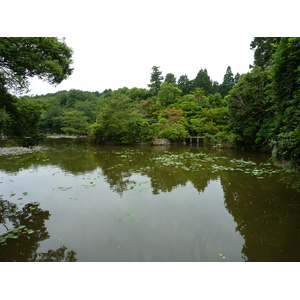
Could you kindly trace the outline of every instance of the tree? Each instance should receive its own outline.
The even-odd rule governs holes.
[[[87,129],[89,125],[87,121],[88,118],[86,117],[82,111],[73,110],[71,111],[67,111],[63,112],[61,119],[62,125],[61,130],[66,133],[76,135],[83,135],[87,133]]]
[[[179,98],[181,94],[181,90],[173,85],[173,84],[166,82],[164,82],[161,86],[161,87],[158,93],[158,99],[161,105],[166,106],[167,106],[176,102],[178,102]]]
[[[70,75],[71,75],[73,70],[70,66],[72,62],[72,58],[73,50],[66,45],[64,39],[60,40],[58,38],[50,37],[0,37],[0,76],[5,80],[5,84],[9,90],[18,90],[28,86],[27,78],[37,76],[38,78],[53,84],[59,84]]]
[[[131,118],[131,99],[127,96],[119,92],[113,94],[108,100],[106,104],[102,106],[100,111],[97,117],[96,123],[92,125],[91,129],[93,138],[98,142],[109,141],[120,143],[128,143],[134,141],[134,136],[132,140],[127,135],[134,135],[130,130],[129,126],[129,122]]]
[[[135,101],[145,100],[152,95],[151,94],[148,90],[142,88],[138,88],[134,87],[125,92],[126,95],[130,98]]]
[[[272,65],[272,57],[276,50],[276,45],[278,45],[280,41],[281,38],[277,37],[255,37],[251,43],[250,45],[250,49],[255,51],[254,52],[254,66],[258,66],[262,68],[264,70],[268,68]]]
[[[228,66],[225,74],[223,78],[223,83],[220,85],[219,90],[222,97],[225,97],[232,88],[234,86],[235,82],[232,71],[230,66]]]
[[[237,73],[234,78],[234,84],[237,84],[241,76],[239,73]]]
[[[199,88],[203,88],[205,92],[206,95],[210,94],[212,91],[212,83],[210,78],[208,74],[206,69],[201,69],[198,73],[196,77],[193,82],[193,89]]]
[[[182,94],[183,96],[189,94],[191,91],[193,87],[193,82],[189,80],[187,75],[183,75],[179,77],[177,84],[178,88],[182,90]]]
[[[153,95],[157,95],[158,92],[162,83],[163,77],[164,76],[161,76],[162,73],[157,66],[153,66],[150,80],[150,84],[148,84],[149,88],[149,90]]]
[[[280,158],[291,161],[295,166],[300,167],[300,85],[300,37],[295,38],[282,38],[273,57],[274,65],[272,68],[274,97],[274,104],[273,108],[275,112],[275,118],[273,124],[273,129],[275,134],[273,138],[277,151],[276,155]]]
[[[71,58],[73,53],[72,49],[67,46],[64,41],[56,38],[32,37],[28,38],[24,37],[0,37],[0,107],[3,117],[5,109],[6,126],[1,121],[0,134],[4,133],[18,140],[21,144],[26,145],[31,141],[36,144],[39,133],[37,124],[41,117],[42,110],[28,103],[22,103],[18,104],[18,99],[10,95],[11,91],[20,93],[28,89],[28,79],[35,76],[54,85],[60,83],[70,75],[71,75],[73,70],[70,66],[72,62]],[[19,126],[21,122],[23,125],[15,129],[11,126]],[[34,127],[29,130],[29,123]],[[24,110],[24,114],[20,113]],[[25,140],[28,136],[30,138]],[[34,121],[33,116],[36,118]]]
[[[163,82],[167,82],[173,84],[175,87],[176,85],[176,78],[174,74],[170,73],[168,73],[165,78],[165,81]]]
[[[266,141],[266,134],[265,129],[270,120],[274,118],[272,107],[272,96],[270,72],[259,67],[255,67],[252,71],[246,74],[242,75],[239,81],[230,92],[228,97],[229,101],[230,118],[228,130],[234,137],[234,143],[240,147],[260,148]]]
[[[208,96],[208,101],[210,105],[214,108],[218,107],[222,107],[226,106],[226,101],[225,101],[220,93],[214,93],[216,94],[212,94]]]
[[[39,141],[43,140],[44,136],[39,129],[39,122],[41,118],[42,113],[42,109],[40,105],[33,103],[25,101],[15,101],[13,110],[10,111],[10,115],[2,131],[5,135],[11,138],[16,140],[19,144],[25,147],[38,144]]]

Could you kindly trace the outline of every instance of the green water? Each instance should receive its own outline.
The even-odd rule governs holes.
[[[52,149],[32,153],[0,157],[0,261],[65,261],[108,262],[179,261],[194,262],[288,261],[300,261],[300,204],[299,177],[285,172],[271,163],[268,156],[228,150],[206,149],[195,145],[162,147],[128,146],[93,146],[73,140],[50,140],[45,144]]]

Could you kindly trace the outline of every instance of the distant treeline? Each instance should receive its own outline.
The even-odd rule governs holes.
[[[150,78],[149,89],[124,87],[117,90],[106,90],[101,93],[76,90],[64,91],[40,96],[20,97],[21,101],[38,104],[42,109],[42,117],[39,124],[41,129],[44,133],[64,133],[76,135],[88,135],[90,139],[98,142],[110,142],[124,144],[139,142],[146,142],[151,143],[152,138],[166,138],[175,142],[182,141],[187,137],[191,135],[205,136],[207,140],[217,141],[220,137],[225,136],[223,132],[229,120],[228,93],[237,82],[240,74],[234,75],[228,66],[222,85],[211,80],[206,69],[201,69],[194,80],[189,80],[187,75],[183,75],[177,80],[174,74],[168,73],[164,78],[158,66],[153,66]]]

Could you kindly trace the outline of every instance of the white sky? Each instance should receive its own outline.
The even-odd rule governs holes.
[[[195,30],[185,36],[178,34],[176,29],[172,32],[164,31],[155,35],[155,39],[150,35],[132,31],[125,25],[125,29],[118,32],[114,30],[102,33],[100,38],[75,36],[66,36],[66,42],[73,50],[74,70],[72,75],[55,88],[48,84],[37,79],[32,81],[30,94],[38,94],[63,90],[76,89],[101,92],[105,89],[117,89],[125,86],[130,87],[148,88],[153,65],[159,66],[164,76],[168,73],[172,73],[178,78],[185,73],[190,79],[194,79],[201,68],[206,68],[211,79],[222,83],[227,67],[231,66],[233,73],[245,73],[249,71],[249,64],[253,64],[253,51],[248,49],[252,38],[248,36],[240,37],[223,37],[214,36],[210,37],[200,36],[202,31]],[[191,41],[196,38],[195,44]]]
[[[282,36],[282,30],[276,18],[271,15],[272,23],[268,20],[264,8],[271,12],[266,1],[253,1],[245,2],[241,8],[240,1],[203,1],[187,0],[183,1],[171,0],[143,0],[76,1],[72,2],[54,0],[42,7],[39,0],[27,1],[8,1],[6,12],[13,11],[14,20],[24,20],[13,28],[12,34],[16,36],[50,36],[65,37],[67,45],[74,49],[73,61],[74,72],[69,78],[56,87],[37,79],[32,79],[29,94],[44,94],[64,90],[76,89],[101,92],[106,89],[117,89],[125,86],[129,88],[135,87],[148,88],[152,66],[159,66],[164,76],[168,73],[172,73],[178,78],[185,73],[190,79],[194,79],[201,68],[206,68],[211,79],[222,83],[227,67],[231,66],[233,74],[249,72],[249,65],[253,63],[253,52],[250,48],[250,44],[254,36],[273,36],[275,27],[275,35]],[[11,24],[11,14],[6,14],[1,22],[5,24]],[[284,13],[285,8],[278,5],[274,2],[269,1],[275,9]],[[287,9],[292,21],[295,10]],[[11,35],[11,26],[6,27]],[[298,18],[295,14],[295,25]],[[35,10],[39,8],[40,12]]]

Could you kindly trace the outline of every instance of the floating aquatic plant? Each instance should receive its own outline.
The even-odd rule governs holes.
[[[134,213],[132,212],[128,211],[130,212],[126,212],[125,215],[132,215]]]
[[[2,243],[6,242],[7,239],[17,239],[19,236],[19,234],[31,234],[35,231],[31,229],[29,229],[24,225],[22,225],[15,228],[8,230],[4,235],[0,237],[0,243]]]

